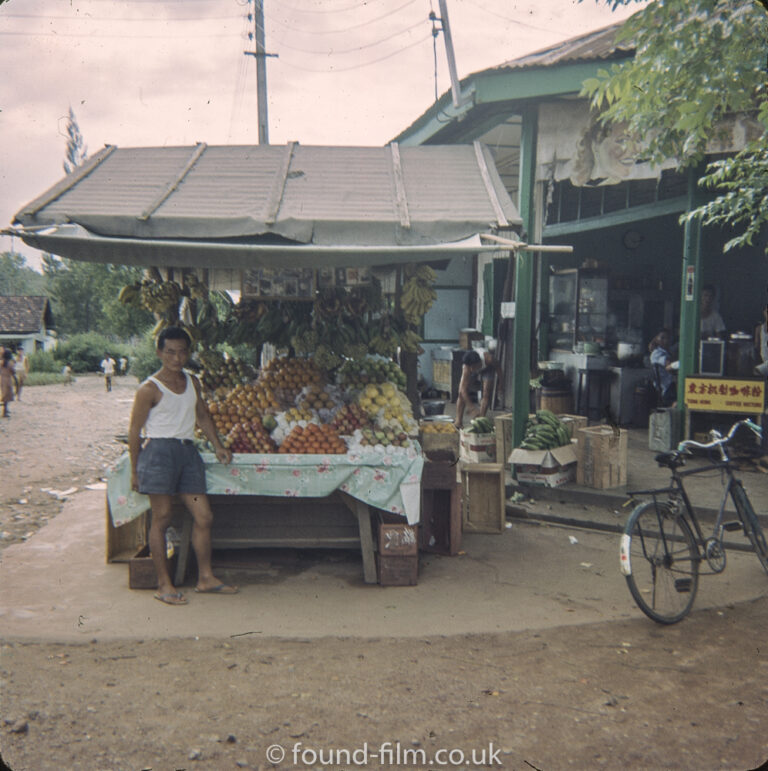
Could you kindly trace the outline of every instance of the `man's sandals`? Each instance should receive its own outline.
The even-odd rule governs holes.
[[[181,592],[169,592],[164,594],[154,593],[154,598],[166,604],[173,605],[186,605],[188,601]]]

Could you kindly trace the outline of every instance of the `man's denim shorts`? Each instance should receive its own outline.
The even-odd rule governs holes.
[[[148,440],[140,452],[137,463],[137,472],[139,484],[139,492],[145,494],[204,494],[206,490],[205,470],[203,462],[193,442],[188,440],[153,438]]]

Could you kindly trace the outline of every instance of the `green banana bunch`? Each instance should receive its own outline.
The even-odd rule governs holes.
[[[140,307],[141,303],[141,297],[140,293],[141,285],[140,281],[135,283],[123,286],[118,295],[119,302],[126,305]]]
[[[494,424],[488,417],[478,417],[471,420],[469,430],[468,428],[468,433],[481,434],[494,433]]]
[[[172,314],[177,311],[182,294],[180,286],[174,281],[168,281],[158,282],[147,280],[140,283],[138,291],[141,306],[148,311],[159,314]]]
[[[549,410],[543,409],[537,411],[533,420],[529,419],[526,424],[525,435],[523,441],[520,445],[522,449],[533,450],[551,449],[570,444],[570,435],[566,426]]]
[[[400,300],[400,304],[405,320],[412,324],[418,324],[437,298],[437,294],[432,285],[436,279],[436,272],[427,265],[408,264],[405,268],[405,275],[407,279],[403,285]]]

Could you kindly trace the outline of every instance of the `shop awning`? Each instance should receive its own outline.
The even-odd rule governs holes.
[[[29,246],[73,259],[100,262],[177,267],[242,268],[261,266],[361,266],[437,259],[495,249],[480,243],[479,235],[520,226],[521,220],[500,179],[488,149],[480,144],[399,148],[397,144],[374,148],[287,145],[136,148],[107,147],[15,215],[16,234]]]

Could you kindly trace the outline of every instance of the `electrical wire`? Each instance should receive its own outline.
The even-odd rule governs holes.
[[[129,22],[143,22],[147,23],[166,22],[174,23],[177,22],[201,22],[219,20],[229,20],[241,18],[239,14],[224,16],[186,17],[166,17],[162,18],[152,17],[106,17],[94,16],[90,14],[84,15],[62,16],[44,16],[28,14],[3,14],[2,18],[39,20],[45,22],[53,20],[74,21],[80,22],[85,21]]]
[[[378,0],[367,0],[369,1],[359,2],[354,5],[336,9],[328,8],[320,8],[316,9],[306,8],[300,8],[283,3],[280,4],[281,10],[285,9],[299,13],[310,13],[321,14],[342,13],[359,9],[370,5]]]
[[[487,8],[479,3],[472,0],[463,0],[469,5],[471,5],[488,14],[496,17],[515,25],[539,31],[548,32],[558,31],[551,27],[547,28],[541,27],[523,22],[516,18],[509,17]]]
[[[294,27],[276,18],[274,15],[270,17],[271,22],[291,31],[303,34],[323,35],[330,34],[337,34],[355,30],[378,22],[392,15],[417,2],[417,0],[407,0],[403,4],[389,11],[382,15],[364,22],[338,29],[324,30],[311,30]]]
[[[390,58],[397,55],[426,41],[431,37],[431,32],[427,35],[414,42],[395,51],[376,59],[356,65],[342,68],[334,67],[327,69],[306,68],[295,64],[285,59],[281,59],[282,63],[294,69],[306,72],[332,74],[359,69],[372,65]]]
[[[89,33],[38,32],[25,32],[0,30],[0,36],[16,36],[39,37],[66,38],[100,38],[134,40],[161,39],[197,39],[226,38],[239,37],[239,33],[220,33],[194,34],[184,33],[176,35],[171,34],[149,35],[145,34],[131,35],[127,35],[103,33],[96,35]]]
[[[339,55],[356,52],[377,46],[394,38],[402,34],[409,32],[415,28],[423,25],[423,21],[419,21],[411,26],[404,28],[376,41],[345,49],[337,49],[337,48],[321,50],[313,49],[308,49],[292,45],[282,40],[275,38],[275,43],[279,46],[291,50],[314,55],[321,55],[326,56]]]

